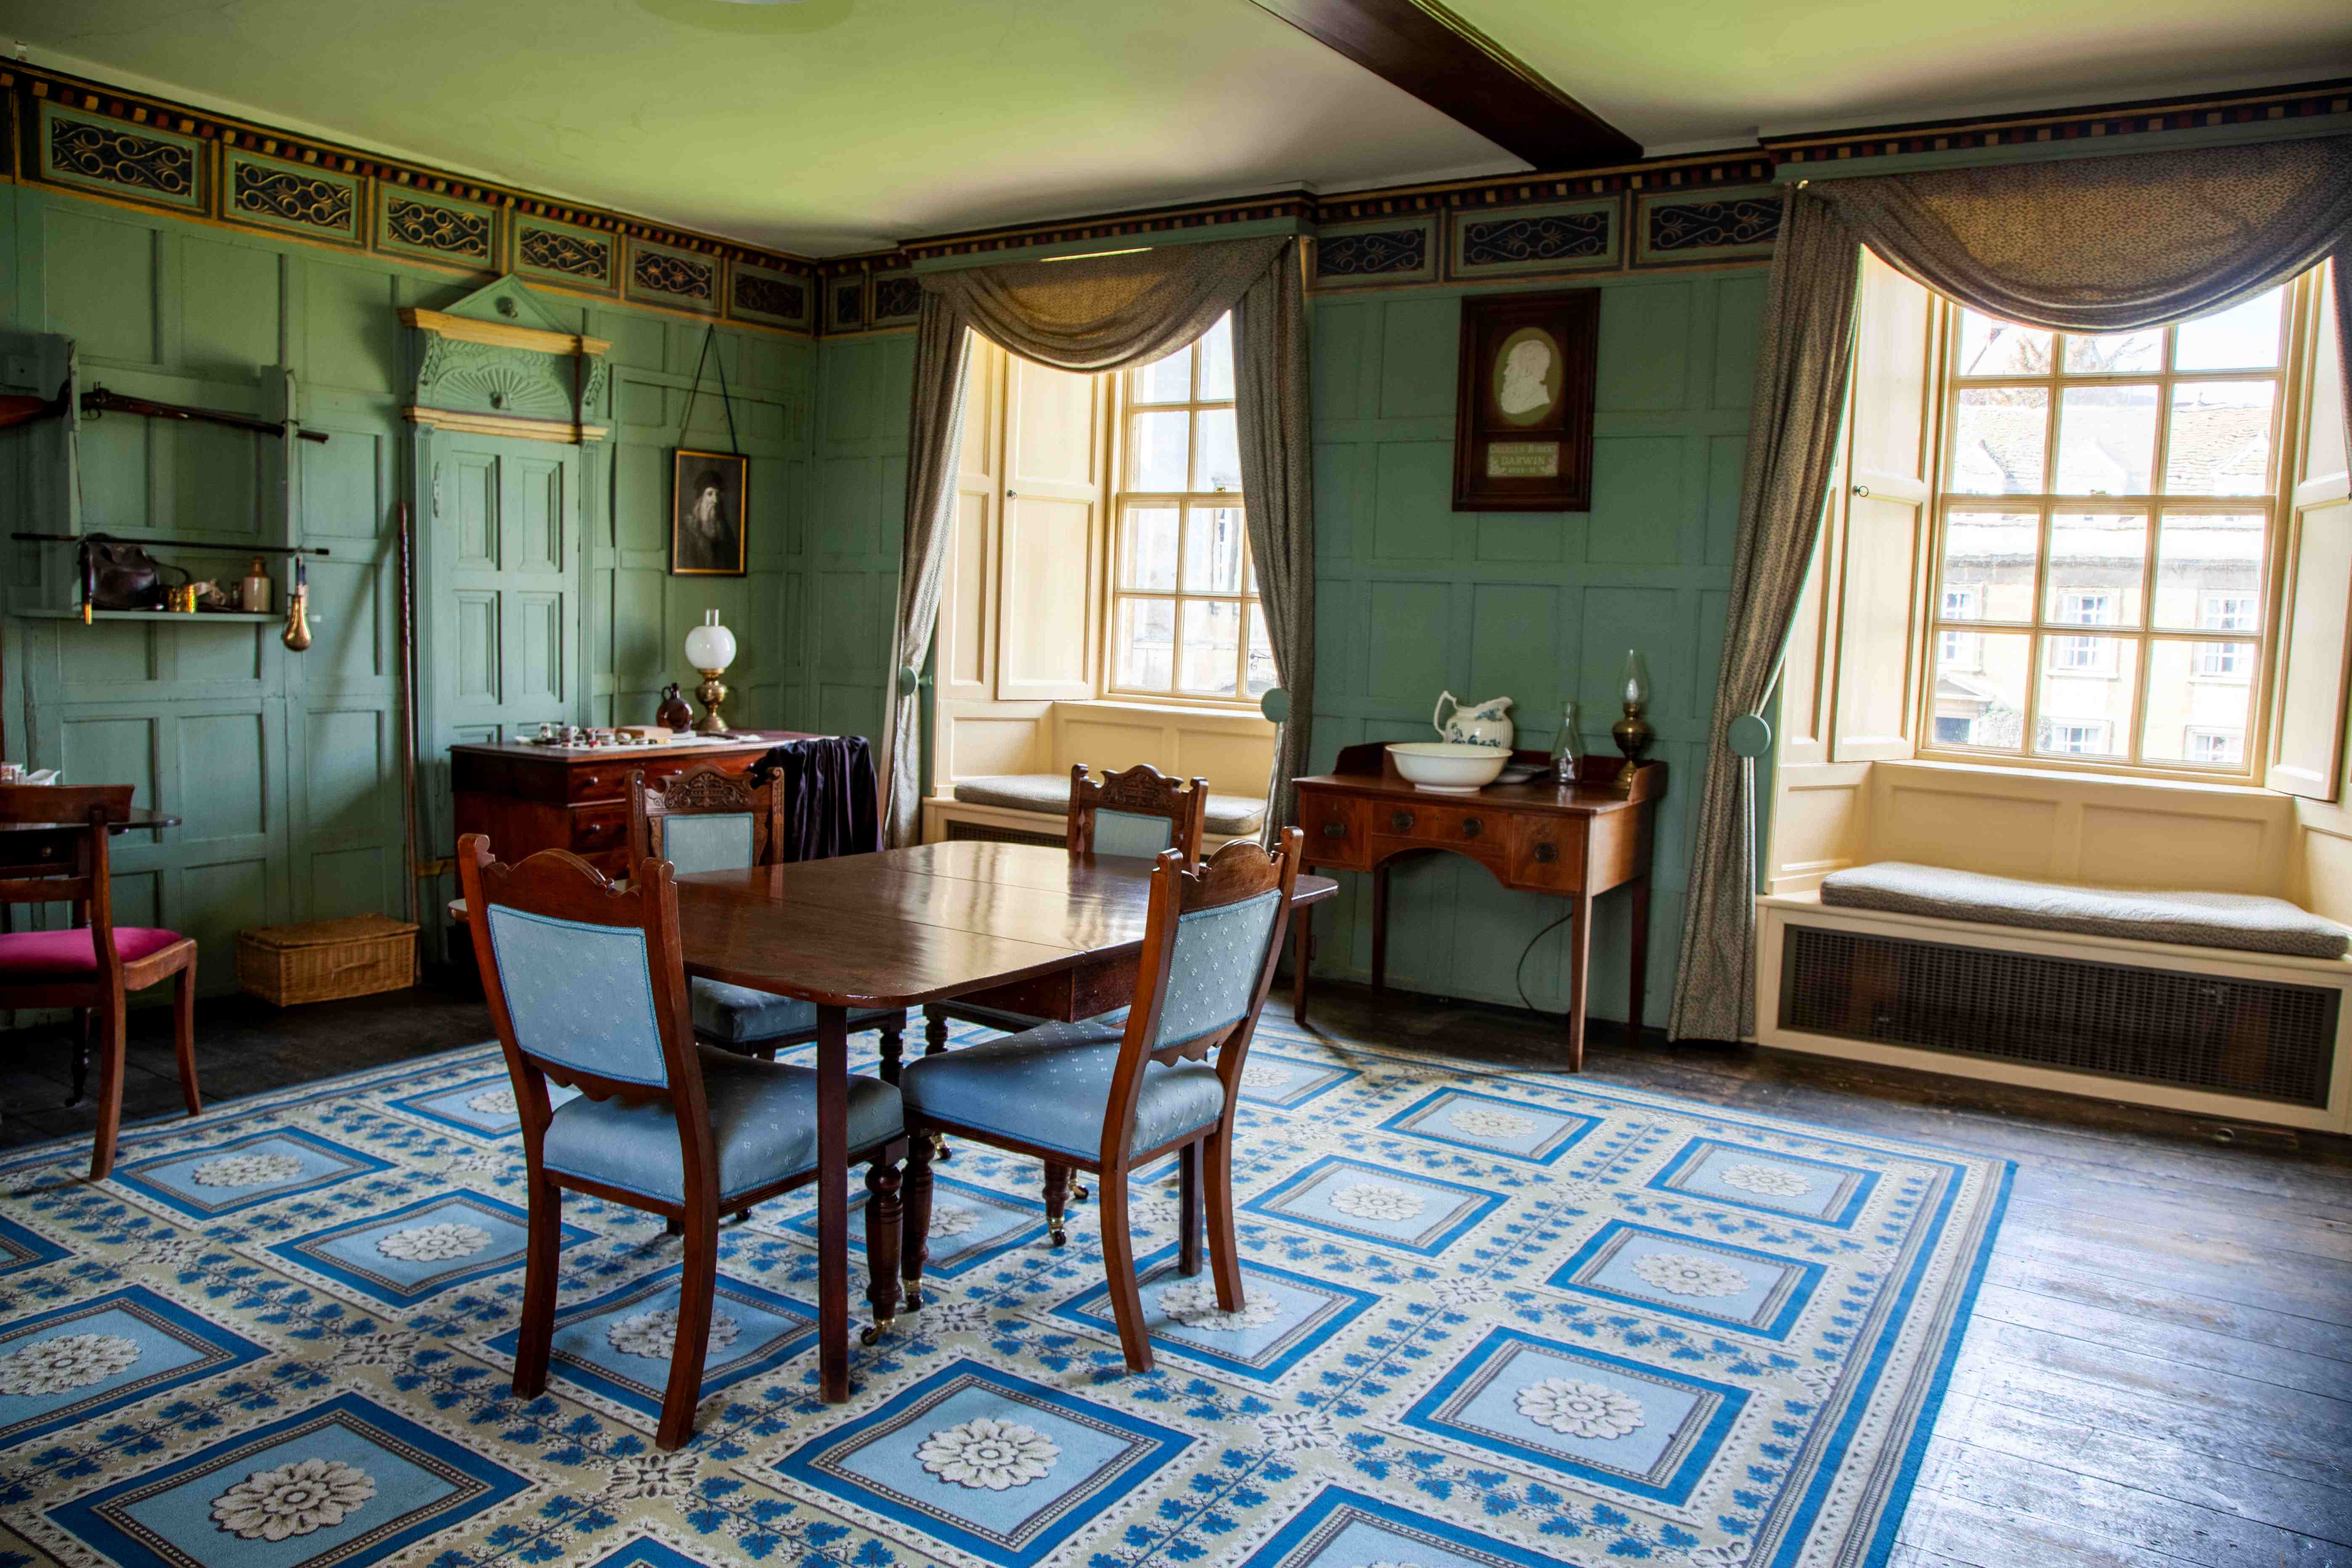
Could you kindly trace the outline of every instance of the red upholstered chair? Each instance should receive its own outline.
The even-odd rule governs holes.
[[[94,1137],[91,1178],[101,1179],[110,1172],[119,1129],[123,1089],[127,994],[174,978],[174,1036],[180,1079],[189,1115],[201,1109],[193,1045],[193,989],[198,944],[171,930],[116,926],[112,921],[108,823],[128,819],[132,791],[130,785],[75,786],[0,785],[0,825],[75,824],[72,865],[0,844],[0,904],[68,902],[74,925],[65,930],[0,934],[0,1009],[73,1008],[79,1019],[96,1014],[100,1041],[99,1125]],[[34,836],[0,832],[0,840]],[[57,837],[42,834],[39,838],[54,847]]]

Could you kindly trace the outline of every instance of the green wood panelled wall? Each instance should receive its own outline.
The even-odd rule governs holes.
[[[20,613],[68,604],[66,547],[11,544],[1,709],[8,758],[62,768],[69,782],[128,781],[185,826],[119,843],[118,918],[181,928],[202,943],[206,990],[232,986],[235,933],[245,927],[401,908],[394,509],[407,489],[414,428],[400,418],[414,376],[398,307],[440,308],[478,288],[487,277],[404,266],[18,185],[0,198],[0,324],[74,338],[87,385],[277,418],[280,364],[296,374],[300,420],[332,438],[290,454],[299,540],[333,552],[312,565],[314,647],[299,656],[283,649],[272,624],[120,622],[92,627]],[[550,721],[649,722],[663,682],[693,679],[679,647],[686,629],[713,606],[740,635],[731,714],[740,724],[774,726],[814,718],[802,617],[786,611],[803,570],[817,353],[812,339],[721,326],[715,347],[734,395],[735,437],[751,456],[751,574],[739,580],[667,575],[668,468],[707,323],[656,311],[542,292],[566,328],[611,341],[611,437],[583,450],[584,624],[537,633],[582,639],[584,684]],[[202,576],[243,576],[246,543],[283,539],[280,442],[217,427],[107,416],[83,426],[79,481],[84,528],[219,548],[169,554]],[[13,528],[62,529],[29,441],[10,437],[0,478]],[[419,757],[430,856],[449,852],[445,765],[428,750]],[[684,441],[724,449],[729,431],[715,372],[707,372]],[[438,518],[420,493],[420,527],[457,530],[456,513]],[[857,667],[877,707],[879,654]]]
[[[1432,738],[1428,716],[1441,689],[1466,700],[1509,695],[1522,747],[1552,744],[1564,701],[1579,700],[1585,745],[1606,755],[1625,651],[1640,647],[1652,668],[1658,756],[1672,768],[1656,832],[1648,1008],[1661,1024],[1682,923],[1689,830],[1717,681],[1765,275],[1759,268],[1613,278],[1602,282],[1592,507],[1589,514],[1455,513],[1450,501],[1460,288],[1320,296],[1314,319],[1318,652],[1315,765],[1328,768],[1342,745],[1362,741]],[[1503,889],[1480,868],[1453,856],[1420,856],[1398,862],[1391,877],[1390,980],[1415,991],[1518,1005],[1514,972],[1532,936],[1567,910],[1565,902]],[[1318,973],[1370,977],[1370,879],[1351,875],[1318,923]],[[1623,1017],[1627,917],[1622,894],[1601,900],[1593,942],[1592,1016]],[[1525,994],[1543,1008],[1565,1007],[1564,926],[1539,943],[1524,966]]]
[[[807,727],[824,732],[862,734],[877,742],[883,731],[903,529],[908,412],[915,341],[911,332],[898,331],[819,340],[814,449],[814,500],[794,561],[805,582],[803,673],[791,707]]]
[[[1641,647],[1653,671],[1658,756],[1674,770],[1658,824],[1650,966],[1650,1023],[1662,1024],[1682,921],[1689,833],[1719,659],[1765,274],[1760,266],[1527,285],[1598,287],[1602,296],[1593,506],[1590,514],[1454,513],[1450,505],[1460,297],[1477,289],[1434,287],[1321,294],[1314,303],[1318,658],[1316,766],[1354,741],[1430,738],[1429,714],[1442,689],[1465,700],[1510,695],[1522,745],[1549,746],[1565,700],[1580,700],[1587,747],[1612,754],[1613,695],[1627,648]],[[811,605],[814,670],[802,705],[826,727],[872,734],[878,724],[897,575],[911,333],[821,339]],[[1503,889],[1475,864],[1431,855],[1400,862],[1394,871],[1390,979],[1412,990],[1518,1005],[1514,970],[1530,938],[1566,911],[1565,902]],[[1318,920],[1318,973],[1370,977],[1369,883],[1352,874]],[[1627,918],[1622,896],[1601,900],[1593,944],[1593,1016],[1622,1017]],[[1527,997],[1550,1010],[1566,1006],[1562,928],[1539,943],[1524,968]]]

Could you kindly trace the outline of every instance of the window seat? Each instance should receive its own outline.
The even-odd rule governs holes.
[[[953,785],[953,799],[968,805],[1013,810],[1065,818],[1072,789],[1067,773],[1002,775],[960,779]],[[1207,800],[1205,829],[1210,836],[1237,837],[1255,833],[1264,822],[1265,805],[1264,798],[1213,792]]]
[[[1890,860],[1836,871],[1822,879],[1819,902],[1827,906],[2117,939],[2323,959],[2342,959],[2352,947],[2352,931],[2283,899],[2248,894],[2090,887],[1996,876]]]

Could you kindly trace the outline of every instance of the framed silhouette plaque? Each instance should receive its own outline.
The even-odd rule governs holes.
[[[1462,299],[1453,506],[1457,510],[1590,510],[1591,503],[1599,290],[1577,289],[1546,293],[1471,296]]]

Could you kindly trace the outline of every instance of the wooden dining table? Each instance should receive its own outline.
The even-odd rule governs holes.
[[[675,879],[688,973],[808,1000],[817,1007],[819,1335],[822,1394],[833,1404],[848,1398],[847,1014],[854,1009],[908,1007],[977,993],[1020,994],[1044,1017],[1087,1016],[1125,1004],[1132,993],[1145,929],[1152,860],[1069,853],[1062,847],[959,840],[888,851],[753,868],[687,874]],[[1302,875],[1294,896],[1293,910],[1337,896],[1336,881]],[[876,1279],[879,1316],[896,1312],[898,1281]],[[896,1081],[897,1061],[886,1059],[882,1076]]]

